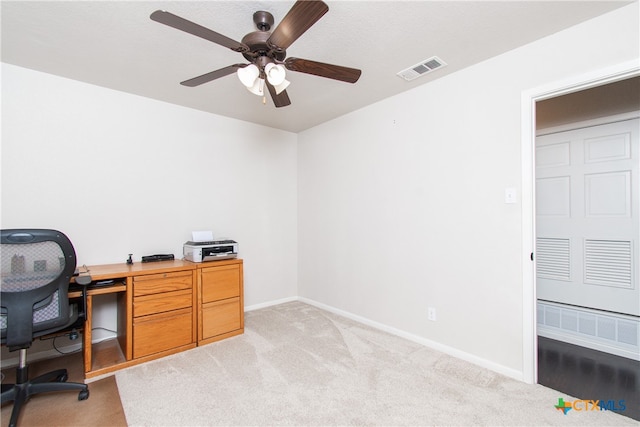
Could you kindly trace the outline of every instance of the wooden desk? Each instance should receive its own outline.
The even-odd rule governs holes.
[[[244,328],[243,279],[243,261],[239,259],[194,263],[180,260],[146,263],[97,265],[80,268],[80,275],[89,274],[93,281],[114,280],[114,285],[87,289],[86,318],[83,337],[84,369],[86,379],[112,373],[117,370],[162,357],[243,333]],[[94,300],[102,296],[116,294],[117,308],[117,333],[115,338],[96,343],[92,342]],[[81,296],[79,292],[70,292],[70,297]]]

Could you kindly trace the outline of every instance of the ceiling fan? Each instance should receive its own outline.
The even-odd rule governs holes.
[[[223,35],[166,11],[159,10],[152,13],[150,19],[213,42],[242,54],[249,64],[235,64],[180,82],[185,86],[194,87],[231,74],[236,73],[243,84],[253,93],[262,97],[265,103],[264,87],[266,86],[276,107],[282,107],[292,104],[285,88],[290,84],[285,78],[285,70],[304,73],[355,84],[361,74],[361,70],[304,59],[286,57],[286,49],[325,14],[330,9],[323,1],[298,0],[274,30],[270,31],[274,23],[274,15],[265,11],[256,11],[252,18],[258,30],[247,34],[238,42]]]

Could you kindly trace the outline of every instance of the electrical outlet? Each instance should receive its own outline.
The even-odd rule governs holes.
[[[436,309],[433,307],[428,307],[428,319],[431,321],[436,321]]]

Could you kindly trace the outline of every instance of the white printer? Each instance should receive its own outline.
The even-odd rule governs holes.
[[[218,240],[216,241],[188,241],[183,246],[183,253],[184,259],[193,262],[202,262],[219,260],[236,258],[238,253],[238,245],[236,241],[232,240]]]

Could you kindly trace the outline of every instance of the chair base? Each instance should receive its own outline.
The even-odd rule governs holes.
[[[13,401],[14,402],[11,416],[9,424],[10,427],[15,427],[23,405],[28,401],[31,396],[41,393],[61,391],[79,391],[78,400],[86,400],[89,396],[89,390],[87,384],[77,383],[67,383],[68,374],[66,369],[59,369],[39,376],[33,379],[22,382],[19,379],[23,377],[26,373],[19,371],[28,369],[25,367],[19,368],[16,377],[18,379],[16,384],[2,384],[1,403]]]

